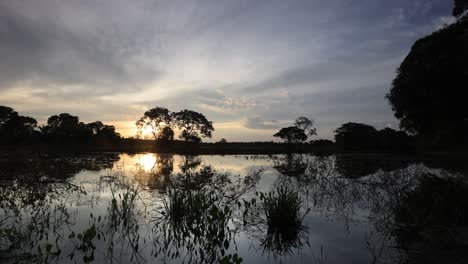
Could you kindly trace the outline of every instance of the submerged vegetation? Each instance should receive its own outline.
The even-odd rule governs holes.
[[[388,258],[392,247],[400,248],[402,261],[411,260],[437,263],[438,256],[430,259],[424,258],[428,249],[425,245],[438,245],[439,251],[431,250],[442,257],[448,252],[443,248],[454,249],[458,259],[464,258],[463,247],[463,228],[467,225],[466,202],[462,197],[467,185],[464,180],[443,175],[439,177],[431,176],[428,167],[403,163],[390,164],[380,163],[375,170],[355,174],[349,164],[362,165],[354,162],[341,167],[342,158],[335,156],[315,156],[296,154],[290,156],[264,157],[272,170],[257,168],[242,176],[217,170],[196,156],[178,157],[176,163],[173,156],[159,156],[150,163],[137,163],[130,170],[123,165],[103,166],[95,178],[60,178],[62,167],[52,168],[37,166],[36,178],[19,170],[0,185],[0,254],[2,262],[10,263],[21,262],[44,263],[56,262],[87,263],[147,263],[157,261],[195,263],[241,263],[250,257],[244,241],[250,241],[252,250],[278,261],[293,257],[300,252],[317,251],[308,259],[318,264],[333,260],[325,242],[309,240],[311,234],[320,234],[321,230],[315,228],[310,221],[330,217],[349,230],[357,211],[368,210],[369,214],[365,235],[369,254],[377,260]],[[278,175],[270,189],[266,189],[259,184],[262,178]],[[83,168],[93,169],[86,158],[76,164],[75,175]],[[163,179],[164,184],[154,184],[153,179]],[[301,170],[293,169],[298,163]],[[411,257],[405,253],[411,251]],[[252,156],[253,161],[259,157]]]
[[[286,187],[278,187],[276,191],[261,195],[261,199],[263,203],[267,225],[268,226],[266,238],[262,241],[262,245],[266,250],[274,252],[281,255],[290,254],[293,248],[300,248],[307,240],[306,235],[307,231],[307,227],[303,225],[303,220],[306,214],[309,212],[310,208],[306,208],[306,212],[302,213],[301,212],[304,206],[303,201],[299,196],[297,191],[287,189]]]

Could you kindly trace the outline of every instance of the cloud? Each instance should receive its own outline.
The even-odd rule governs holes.
[[[71,97],[80,92],[93,95],[112,91],[116,89],[137,88],[140,83],[144,83],[157,77],[159,70],[146,62],[144,58],[156,49],[148,42],[152,41],[154,31],[142,21],[137,22],[132,15],[143,15],[144,9],[138,9],[137,14],[133,14],[131,9],[124,14],[127,19],[125,25],[117,22],[123,16],[104,14],[113,10],[94,8],[85,4],[80,5],[68,4],[62,1],[45,1],[41,3],[34,1],[7,1],[0,2],[0,58],[0,88],[10,87],[19,84],[29,84],[39,86],[71,86],[72,88],[65,92]],[[123,10],[114,8],[115,11],[122,12]]]
[[[245,120],[244,125],[246,128],[255,129],[263,129],[267,130],[276,129],[283,127],[285,124],[289,122],[290,121],[270,120],[265,120],[258,116],[254,116],[256,117],[250,117]]]
[[[283,1],[279,0],[251,1],[210,0],[192,1],[128,0],[76,1],[48,0],[2,0],[0,6],[0,104],[9,105],[24,113],[42,120],[53,114],[68,112],[79,116],[84,120],[118,121],[125,131],[146,109],[159,105],[173,110],[190,109],[202,112],[216,124],[236,124],[235,128],[220,129],[215,132],[246,140],[251,139],[271,139],[271,130],[288,125],[298,116],[303,115],[316,119],[320,137],[331,137],[333,129],[343,122],[351,120],[379,124],[396,123],[395,119],[384,97],[397,68],[415,40],[427,34],[444,23],[450,23],[451,2],[444,0],[394,0],[331,1],[303,0]]]

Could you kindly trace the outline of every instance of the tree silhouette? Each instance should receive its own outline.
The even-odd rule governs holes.
[[[294,126],[286,127],[281,129],[281,130],[272,136],[282,138],[287,144],[298,143],[303,142],[307,140],[308,136],[316,135],[316,128],[313,127],[313,120],[306,117],[300,116],[295,121]]]
[[[387,96],[396,116],[400,121],[400,127],[408,132],[423,136],[452,138],[466,138],[468,130],[468,110],[466,106],[468,74],[468,20],[466,16],[454,23],[415,42],[410,52],[401,64],[393,81],[391,89]],[[454,15],[461,14],[467,9],[468,5],[466,1],[456,1]]]
[[[348,122],[342,125],[335,130],[335,143],[344,149],[354,149],[371,148],[375,147],[376,143],[377,135],[377,130],[373,127],[365,124]]]
[[[185,140],[187,142],[200,142],[201,140],[200,136],[203,137],[207,137],[211,138],[214,128],[211,121],[207,120],[207,119],[203,114],[193,111],[186,109],[172,114],[175,124],[181,131],[180,138]]]
[[[89,129],[93,136],[94,135],[98,135],[102,129],[103,129],[105,125],[100,121],[94,121],[96,122],[92,122],[85,125],[87,129]]]
[[[303,142],[307,140],[307,136],[304,131],[304,130],[295,126],[291,126],[291,127],[282,128],[280,131],[273,135],[274,137],[278,137],[282,139],[287,143],[290,144],[295,143],[299,143]]]
[[[158,134],[156,139],[161,142],[166,143],[171,142],[174,138],[174,131],[168,126],[167,126],[163,128],[162,129]]]
[[[155,107],[145,112],[143,116],[135,123],[138,129],[138,134],[141,135],[143,129],[150,126],[154,139],[158,139],[158,133],[166,127],[171,127],[172,121],[172,117],[170,112],[167,108],[161,107]]]
[[[82,140],[90,136],[90,131],[86,127],[84,123],[80,122],[78,117],[71,115],[67,113],[63,113],[58,115],[54,115],[48,118],[47,125],[43,126],[41,129],[42,132],[47,138],[61,141],[66,140],[78,139]]]
[[[468,10],[468,1],[464,0],[455,0],[455,4],[454,6],[453,13],[452,11],[453,16],[457,17],[461,15],[467,10]]]
[[[11,108],[6,106],[0,106],[0,127],[2,126],[12,118],[18,115],[18,113]]]
[[[314,121],[306,117],[300,116],[302,117],[298,117],[295,121],[295,126],[299,128],[304,130],[308,136],[312,136],[317,134],[316,132],[316,128],[313,127],[314,123]]]
[[[381,149],[386,150],[401,151],[405,151],[410,149],[411,137],[403,131],[397,131],[393,129],[387,127],[377,132],[377,146]]]
[[[13,143],[26,140],[38,132],[34,129],[37,127],[37,122],[34,118],[26,116],[21,116],[15,111],[12,108],[4,106],[0,106],[0,141],[9,143]]]

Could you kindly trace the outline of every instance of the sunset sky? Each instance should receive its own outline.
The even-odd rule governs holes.
[[[213,142],[223,137],[230,141],[273,140],[272,135],[281,127],[291,125],[295,118],[302,115],[315,119],[319,138],[332,138],[334,129],[343,123],[351,121],[367,123],[380,128],[387,126],[399,127],[385,98],[398,66],[416,40],[452,21],[451,12],[453,2],[445,0],[305,0],[301,1],[243,0],[158,1],[150,0],[83,0],[79,1],[49,0],[0,0],[0,105],[10,106],[23,115],[30,115],[43,124],[50,115],[66,112],[80,117],[84,123],[98,120],[114,125],[123,136],[133,136],[135,132],[134,122],[148,109],[155,106],[167,107],[172,111],[189,109],[201,112],[214,123]]]

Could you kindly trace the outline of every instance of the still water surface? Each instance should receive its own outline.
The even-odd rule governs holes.
[[[2,168],[0,187],[0,262],[83,263],[212,263],[394,263],[415,262],[460,260],[467,256],[461,253],[467,247],[446,252],[447,245],[460,247],[458,241],[466,238],[462,231],[468,219],[466,198],[459,197],[468,191],[464,172],[405,157],[365,155],[344,155],[318,156],[302,154],[285,155],[191,156],[146,153],[136,154],[101,153],[70,156],[15,157],[4,156],[0,163]],[[278,197],[281,190],[292,197],[279,212],[269,210],[267,197]],[[453,236],[454,231],[463,237]]]

